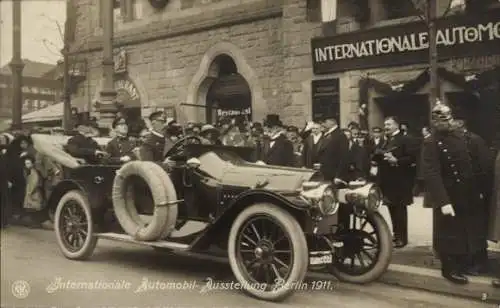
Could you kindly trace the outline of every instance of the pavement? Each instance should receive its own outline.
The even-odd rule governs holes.
[[[233,280],[229,266],[225,263],[220,263],[202,259],[158,253],[148,247],[141,247],[110,241],[100,240],[94,255],[90,260],[78,262],[65,259],[59,251],[53,232],[26,228],[17,226],[12,226],[1,231],[1,307],[89,307],[93,308],[158,307],[210,307],[214,308],[231,307],[235,308],[280,307],[344,307],[348,308],[367,307],[393,308],[410,307],[462,307],[466,308],[498,307],[479,298],[473,300],[454,297],[418,290],[411,290],[379,283],[374,283],[363,286],[340,283],[328,278],[310,277],[306,280],[306,284],[284,303],[274,303],[259,301],[245,295],[238,290],[215,285],[214,283],[229,283]],[[223,280],[210,280],[206,277],[230,277]]]
[[[491,245],[489,251],[491,272],[488,275],[476,277],[469,277],[470,283],[464,286],[455,285],[441,277],[440,266],[440,262],[434,255],[432,249],[432,209],[423,208],[422,198],[417,197],[414,204],[408,208],[409,226],[409,242],[408,246],[402,249],[394,250],[391,264],[386,273],[380,278],[379,282],[400,287],[422,290],[465,298],[474,299],[480,299],[492,303],[500,303],[500,289],[492,288],[491,281],[494,276],[500,277],[500,250],[497,245]],[[390,216],[386,207],[382,207],[380,211],[390,226],[391,224]],[[318,279],[325,279],[329,276],[316,276],[312,275]],[[44,229],[51,229],[50,224],[44,224]]]

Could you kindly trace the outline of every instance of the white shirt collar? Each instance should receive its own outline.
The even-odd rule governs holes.
[[[150,134],[151,132],[152,134],[157,136],[158,137],[165,138],[165,137],[164,135],[153,130],[150,130]]]
[[[393,137],[400,133],[400,130],[399,129],[397,130],[393,133],[390,135]]]
[[[271,141],[275,141],[279,136],[280,138],[280,135],[284,134],[282,133],[284,132],[280,131],[275,134],[271,136],[270,137]]]
[[[313,143],[315,144],[319,141],[322,136],[322,133],[318,133],[320,134],[311,134],[313,139]]]
[[[336,125],[334,126],[328,130],[325,134],[326,135],[327,135],[331,133],[337,129],[338,127],[338,125]]]

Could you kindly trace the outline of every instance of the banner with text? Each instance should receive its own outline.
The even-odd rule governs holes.
[[[311,40],[311,45],[314,74],[324,74],[351,70],[424,63],[428,61],[429,57],[428,52],[429,44],[427,27],[424,22],[413,22],[409,23],[352,32],[329,37],[315,38]],[[440,60],[500,54],[500,10],[494,10],[483,14],[481,18],[463,15],[444,18],[437,22],[438,30],[436,40],[438,48],[438,55]]]

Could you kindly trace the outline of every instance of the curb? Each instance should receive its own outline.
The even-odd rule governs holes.
[[[492,278],[480,277],[469,277],[469,284],[465,285],[457,285],[450,282],[442,277],[440,270],[436,270],[405,265],[391,264],[386,273],[377,281],[384,284],[393,285],[400,287],[415,289],[438,293],[481,301],[488,303],[500,304],[500,290],[493,287],[491,283]],[[307,276],[317,279],[332,279],[332,276],[327,274],[311,273]]]
[[[469,284],[463,285],[453,284],[441,276],[441,271],[430,269],[404,265],[391,264],[387,272],[380,278],[380,282],[392,285],[423,290],[479,300],[486,302],[496,303],[500,303],[500,290],[493,287],[491,283],[492,278],[482,277],[473,277],[469,276]]]

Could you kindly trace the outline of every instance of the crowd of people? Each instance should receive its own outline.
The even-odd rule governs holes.
[[[165,155],[178,140],[193,136],[204,144],[249,148],[249,161],[263,164],[320,170],[324,178],[338,184],[360,179],[366,179],[378,183],[385,197],[384,204],[388,207],[392,223],[394,248],[404,248],[408,243],[408,206],[413,204],[415,194],[424,193],[426,207],[432,207],[434,215],[434,248],[441,260],[443,277],[455,283],[463,284],[468,282],[466,275],[481,273],[487,265],[487,240],[500,240],[498,202],[492,194],[493,180],[493,157],[482,139],[465,128],[463,121],[454,120],[448,107],[439,103],[433,111],[432,126],[423,128],[419,137],[408,134],[408,127],[396,117],[386,117],[383,127],[373,127],[370,132],[363,130],[354,122],[341,129],[335,117],[326,117],[320,121],[311,121],[300,127],[284,125],[278,115],[268,115],[262,123],[249,121],[244,118],[224,118],[215,125],[190,122],[182,126],[173,119],[168,119],[163,112],[154,112],[149,116],[148,127],[134,127],[132,134],[127,119],[119,114],[113,122],[110,142],[103,148],[94,140],[99,134],[95,120],[83,121],[78,126],[76,135],[69,139],[65,149],[68,153],[91,164],[99,163],[105,157],[108,161],[122,163],[132,160],[163,161]],[[8,178],[2,182],[2,197],[6,188],[10,189],[11,199],[18,212],[35,212],[41,210],[43,197],[47,193],[40,178],[56,181],[59,169],[39,160],[32,148],[29,137],[22,136],[13,140],[2,140],[4,168]],[[488,214],[489,203],[494,210]],[[492,226],[488,234],[487,225]]]

